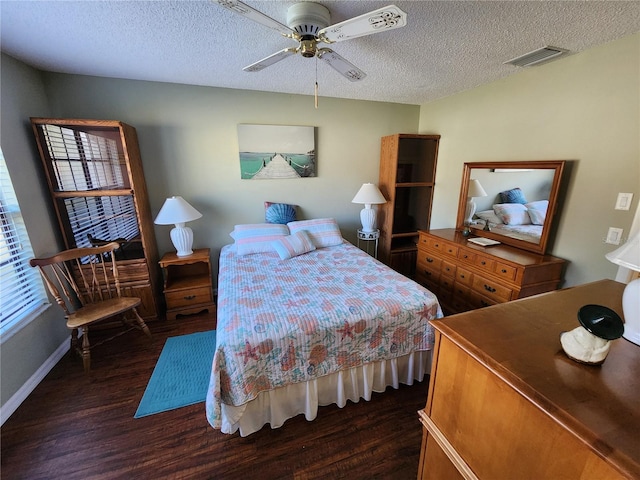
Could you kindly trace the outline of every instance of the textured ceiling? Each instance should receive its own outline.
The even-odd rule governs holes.
[[[295,43],[270,29],[231,12],[210,1],[110,1],[94,0],[72,1],[2,1],[0,5],[0,43],[2,51],[41,70],[96,76],[311,95],[317,74],[320,96],[415,104],[421,104],[517,73],[521,69],[502,63],[515,57],[546,45],[561,47],[574,53],[640,31],[640,1],[358,1],[318,0],[330,10],[332,24],[393,3],[408,13],[407,27],[333,44],[332,49],[367,73],[365,80],[353,84],[322,62],[295,55],[259,72],[247,73],[242,68]],[[296,1],[266,1],[245,0],[248,4],[282,23],[286,23],[286,9]]]

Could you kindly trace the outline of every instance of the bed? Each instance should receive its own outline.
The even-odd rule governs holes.
[[[277,429],[288,419],[302,413],[310,421],[315,418],[319,406],[333,404],[344,407],[347,401],[369,400],[373,392],[382,392],[389,386],[396,388],[402,383],[411,385],[429,373],[433,335],[429,320],[441,317],[442,312],[435,295],[418,284],[394,271],[343,239],[334,219],[316,219],[277,226],[262,224],[235,227],[234,243],[223,247],[220,255],[217,315],[217,342],[206,400],[207,418],[212,427],[229,434],[236,433],[246,436],[268,424]]]
[[[527,203],[511,203],[495,204],[492,209],[476,212],[473,221],[474,225],[484,225],[487,221],[490,228],[493,232],[513,238],[539,244],[546,218],[546,214],[548,207],[548,200],[540,200]]]

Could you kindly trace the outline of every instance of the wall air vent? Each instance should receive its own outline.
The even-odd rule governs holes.
[[[542,63],[558,57],[568,52],[568,50],[550,46],[546,46],[541,48],[517,57],[506,62],[503,64],[509,64],[520,67],[526,67]]]

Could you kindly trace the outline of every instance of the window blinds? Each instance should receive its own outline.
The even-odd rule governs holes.
[[[28,262],[34,256],[8,171],[4,157],[0,149],[0,332],[4,333],[7,328],[17,323],[48,300],[44,288],[38,269],[31,267]]]

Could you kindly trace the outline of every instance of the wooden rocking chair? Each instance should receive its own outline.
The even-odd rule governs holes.
[[[39,268],[48,289],[58,305],[64,310],[68,328],[72,330],[71,341],[71,349],[82,356],[85,373],[90,372],[90,349],[109,340],[113,339],[134,328],[140,329],[151,339],[151,333],[136,308],[141,302],[141,298],[121,296],[116,258],[114,251],[120,247],[116,241],[101,246],[89,248],[77,248],[64,251],[48,258],[31,259],[30,266]],[[119,317],[126,328],[94,345],[90,345],[89,336],[89,326],[112,317]],[[82,345],[78,340],[78,330],[82,328]]]

